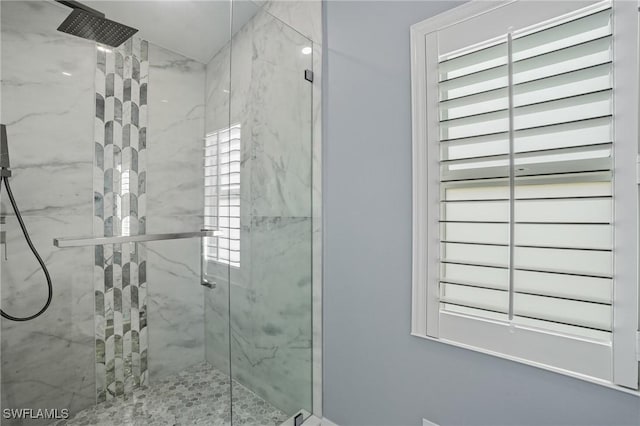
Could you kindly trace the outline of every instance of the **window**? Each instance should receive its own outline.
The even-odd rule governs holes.
[[[491,353],[613,386],[638,389],[638,248],[636,161],[638,154],[638,29],[636,4],[629,2],[552,2],[541,8],[533,2],[519,1],[499,3],[472,2],[412,27],[412,73],[414,137],[414,266],[412,334]]]
[[[210,133],[206,136],[205,157],[205,203],[204,220],[206,229],[216,229],[221,232],[221,236],[205,238],[204,249],[204,260],[231,265],[236,267],[240,267],[240,192],[241,156],[241,133],[240,124],[236,125]]]

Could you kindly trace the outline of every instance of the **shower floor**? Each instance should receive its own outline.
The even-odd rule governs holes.
[[[130,399],[117,398],[86,409],[69,419],[57,422],[56,426],[112,425],[159,426],[171,425],[176,426],[202,425],[221,426],[230,424],[229,377],[206,363],[201,363],[147,387],[135,390]],[[233,424],[257,426],[279,425],[289,417],[245,387],[233,381]]]

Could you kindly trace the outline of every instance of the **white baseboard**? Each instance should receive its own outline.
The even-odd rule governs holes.
[[[423,419],[422,426],[439,426],[439,425],[424,418]]]

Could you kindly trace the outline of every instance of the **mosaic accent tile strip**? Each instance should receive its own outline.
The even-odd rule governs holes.
[[[94,180],[94,235],[101,236],[137,235],[145,233],[146,215],[145,208],[146,194],[145,177],[146,173],[148,58],[148,42],[134,37],[116,49],[98,45],[96,49],[96,61],[95,83],[96,93]],[[146,254],[144,245],[132,243],[99,246],[95,248],[94,282],[95,296],[96,376],[97,401],[101,402],[122,395],[131,395],[135,388],[146,385],[148,379],[147,362]]]
[[[158,426],[173,425],[190,425],[227,426],[231,424],[230,389],[229,377],[206,363],[200,363],[148,387],[142,387],[135,389],[131,397],[127,399],[120,398],[102,403],[79,412],[73,418],[57,422],[55,426],[74,426],[97,425],[105,426],[120,425],[126,426],[133,425]],[[289,416],[276,408],[237,382],[233,380],[233,425],[274,426],[282,424]]]

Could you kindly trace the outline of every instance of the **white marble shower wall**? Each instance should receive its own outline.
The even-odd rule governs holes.
[[[53,304],[42,317],[24,324],[1,320],[1,380],[2,408],[69,408],[73,413],[96,403],[93,265],[94,247],[59,249],[52,246],[53,237],[93,235],[93,180],[96,44],[55,30],[70,11],[50,1],[1,1],[2,41],[2,113],[0,121],[7,126],[13,175],[11,179],[12,188],[32,238],[52,275],[54,289]],[[204,134],[204,65],[151,44],[149,50],[150,68],[148,101],[146,233],[199,230],[202,226],[202,141]],[[149,373],[151,382],[202,361],[204,357],[203,302],[202,288],[199,284],[199,239],[147,243],[149,351]],[[1,215],[6,217],[7,245],[1,247],[2,309],[17,316],[34,313],[46,300],[46,282],[20,231],[3,189],[1,195]],[[13,421],[2,419],[2,425],[47,424],[47,420]]]
[[[2,382],[2,408],[69,408],[75,412],[95,402],[92,247],[57,250],[52,243],[52,238],[67,235],[92,235],[93,196],[92,179],[95,45],[60,33],[55,30],[69,12],[49,2],[1,1],[2,66],[1,75],[2,123],[7,125],[11,163],[13,170],[12,189],[34,243],[49,268],[54,285],[53,302],[48,311],[33,321],[22,323],[1,320]],[[47,294],[45,278],[24,240],[3,187],[1,215],[7,217],[2,229],[7,232],[7,242],[2,248],[1,261],[2,309],[15,316],[32,315],[44,304]],[[3,419],[2,424],[27,424]],[[29,424],[45,424],[40,420]]]
[[[231,79],[229,83],[229,49],[222,49],[207,66],[206,132],[212,132],[237,123],[241,125],[241,267],[230,267],[230,288],[225,265],[210,266],[218,271],[217,288],[206,291],[206,341],[207,359],[219,368],[228,368],[227,311],[231,313],[231,357],[233,377],[288,414],[304,409],[311,411],[312,385],[312,257],[320,253],[312,253],[312,157],[313,153],[312,124],[312,84],[303,78],[305,69],[313,69],[312,57],[302,53],[302,47],[312,47],[310,36],[319,37],[320,2],[311,1],[266,3],[243,28],[237,28],[232,40]],[[226,91],[231,85],[229,122]],[[296,23],[302,30],[295,31]]]
[[[147,233],[187,232],[200,230],[203,226],[203,187],[204,181],[203,162],[205,66],[201,63],[150,43],[149,52],[150,69],[149,86],[149,138],[147,181]],[[151,381],[171,375],[204,360],[204,305],[203,288],[200,284],[200,239],[188,239],[147,243],[149,295],[148,307],[149,335],[149,365]]]

